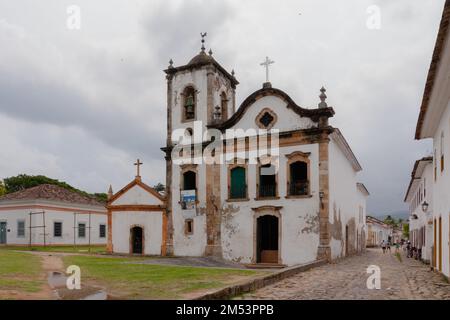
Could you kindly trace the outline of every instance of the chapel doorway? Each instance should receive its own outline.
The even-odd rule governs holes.
[[[3,222],[5,221],[1,222],[0,223],[0,244],[6,244],[7,242],[7,222]]]
[[[278,258],[279,242],[279,221],[278,217],[271,215],[265,215],[257,218],[257,263],[271,263],[278,264],[279,262]]]
[[[131,229],[131,253],[134,254],[142,254],[143,252],[143,228],[138,226],[136,226]]]

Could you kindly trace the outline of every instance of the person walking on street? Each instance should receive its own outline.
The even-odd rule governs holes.
[[[383,255],[386,251],[386,242],[384,240],[381,242],[381,246],[383,253]]]

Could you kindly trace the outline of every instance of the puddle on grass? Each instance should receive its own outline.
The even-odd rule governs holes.
[[[84,286],[79,290],[69,290],[66,286],[67,276],[61,272],[52,271],[48,275],[48,283],[53,290],[59,300],[107,300],[110,298],[105,290],[98,288],[88,286]]]

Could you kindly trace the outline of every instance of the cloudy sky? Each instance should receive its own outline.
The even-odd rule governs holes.
[[[38,6],[34,0],[0,1],[0,179],[21,173],[47,175],[91,192],[105,192],[110,183],[116,191],[130,181],[136,173],[132,163],[139,157],[144,163],[142,170],[144,181],[152,185],[166,178],[163,155],[159,148],[165,144],[166,83],[163,71],[172,57],[176,65],[183,65],[200,50],[199,32],[208,31],[207,48],[212,48],[215,58],[228,70],[234,69],[240,84],[237,89],[237,104],[260,87],[264,79],[264,69],[258,65],[267,55],[276,62],[271,69],[271,81],[274,86],[287,92],[300,106],[317,107],[319,90],[323,84],[327,89],[328,101],[335,109],[336,114],[331,123],[341,129],[364,168],[360,177],[371,193],[368,211],[379,214],[405,209],[403,199],[414,160],[432,152],[430,142],[414,142],[414,132],[426,77],[445,0],[350,0],[234,1],[194,0],[184,1],[102,0],[90,1],[40,0]],[[81,29],[71,29],[67,27],[69,5],[77,5],[81,11]],[[374,4],[381,11],[380,29],[367,28],[367,21],[372,17]]]

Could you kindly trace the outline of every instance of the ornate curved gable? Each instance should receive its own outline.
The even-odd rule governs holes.
[[[281,120],[284,118],[292,118],[292,112],[304,121],[297,122],[297,125],[309,127],[314,127],[321,117],[332,117],[335,111],[330,107],[311,109],[302,108],[295,103],[290,96],[280,89],[266,87],[258,90],[245,99],[236,112],[226,121],[221,124],[210,126],[221,130],[225,130],[234,127],[243,127],[243,129],[248,129],[250,123],[240,123],[250,111],[254,105],[259,110],[255,110],[256,114],[252,114],[253,122],[257,128],[265,128],[269,129],[273,127],[281,130],[285,129]]]

